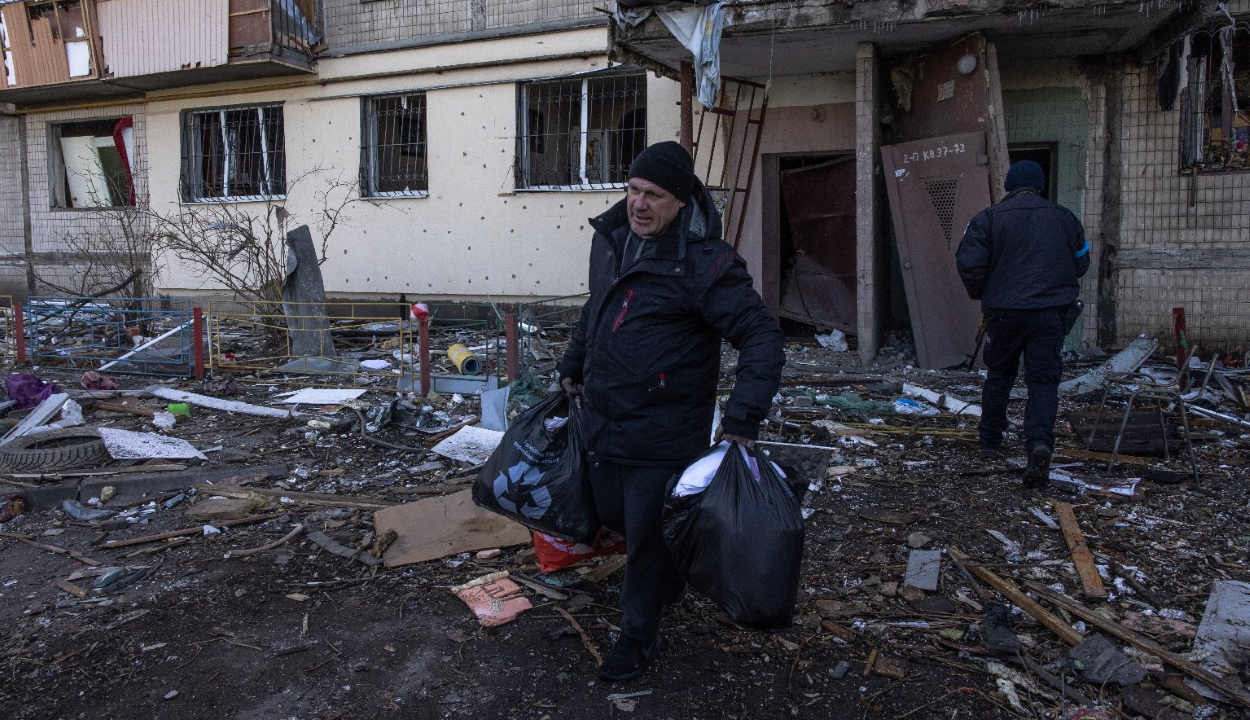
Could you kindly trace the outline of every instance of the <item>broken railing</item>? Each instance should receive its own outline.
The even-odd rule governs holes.
[[[121,373],[159,375],[191,375],[196,367],[195,314],[188,299],[160,298],[113,298],[61,296],[31,296],[23,303],[6,309],[11,315],[14,360],[19,363],[30,362],[45,365],[60,365]]]
[[[516,372],[510,372],[510,379],[516,379],[521,373],[532,374],[545,370],[545,366],[552,364],[559,358],[547,348],[548,332],[557,331],[566,339],[570,336],[580,314],[581,307],[590,295],[584,293],[519,304],[515,323],[508,323],[508,328],[511,332],[509,338],[509,359],[515,358]]]

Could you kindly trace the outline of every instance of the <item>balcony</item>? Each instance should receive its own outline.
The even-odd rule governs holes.
[[[94,101],[140,97],[148,91],[221,82],[316,73],[315,54],[321,40],[317,0],[29,0],[0,4],[0,47],[3,51],[4,73],[0,77],[0,103],[30,106],[77,101]]]

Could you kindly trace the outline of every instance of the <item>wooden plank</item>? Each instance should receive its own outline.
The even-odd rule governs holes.
[[[1057,635],[1067,644],[1074,647],[1084,642],[1085,638],[1062,619],[1054,615],[1026,595],[1012,582],[997,575],[986,568],[966,563],[967,569],[984,582],[992,587],[1019,608]],[[951,556],[962,563],[970,558],[953,545],[949,550]]]
[[[202,534],[204,525],[197,525],[194,527],[163,533],[124,540],[108,541],[100,546],[105,549],[111,549],[164,540],[170,538]],[[256,523],[279,517],[284,514],[276,512],[246,517],[236,520],[216,523],[214,526],[219,528]]]
[[[52,473],[30,474],[2,474],[3,477],[22,479],[57,480],[69,477],[90,477],[137,473],[172,472],[185,470],[187,466],[183,464],[150,464],[128,467],[122,467],[98,470],[82,471],[65,471]]]
[[[18,533],[4,532],[0,532],[0,536],[12,538],[37,548],[58,554],[68,556],[86,565],[93,566],[100,566],[100,562],[88,557],[77,551],[36,542]]]
[[[1193,678],[1208,685],[1244,707],[1250,708],[1250,694],[1225,682],[1221,678],[1180,656],[1167,651],[1151,640],[1123,627],[1067,596],[1054,592],[1038,583],[1029,581],[1024,584],[1027,588],[1037,593],[1049,602],[1079,617],[1088,623],[1156,657]]]
[[[396,502],[363,498],[355,498],[317,493],[296,492],[269,488],[236,488],[224,487],[219,484],[197,484],[192,487],[202,493],[245,499],[255,495],[274,498],[287,498],[299,503],[323,506],[356,508],[370,510],[375,510],[398,505]]]
[[[1108,595],[1082,533],[1072,505],[1066,502],[1054,501],[1052,503],[1062,532],[1071,552],[1071,555],[1081,582],[1084,595],[1090,598],[1105,599]]]

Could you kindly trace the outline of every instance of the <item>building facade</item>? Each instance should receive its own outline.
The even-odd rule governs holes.
[[[590,218],[621,198],[627,165],[648,142],[677,137],[677,83],[607,59],[606,17],[590,1],[523,2],[232,0],[72,0],[78,24],[69,28],[65,3],[17,2],[3,4],[7,76],[0,95],[9,112],[0,117],[0,145],[14,161],[0,168],[3,291],[18,294],[108,289],[108,282],[82,283],[86,275],[146,227],[158,237],[167,230],[203,237],[204,257],[159,249],[151,268],[153,291],[178,296],[223,290],[211,266],[230,262],[214,253],[238,239],[273,236],[307,223],[325,256],[322,271],[328,293],[347,297],[484,298],[510,300],[584,293]],[[47,56],[78,62],[55,77],[42,72]],[[87,35],[83,53],[63,39]]]

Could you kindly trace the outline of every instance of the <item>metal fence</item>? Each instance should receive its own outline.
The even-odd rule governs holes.
[[[189,299],[151,298],[116,298],[32,296],[18,310],[13,308],[13,342],[18,359],[22,360],[21,344],[33,363],[123,373],[184,376],[192,374],[195,368],[195,332],[193,310]]]

